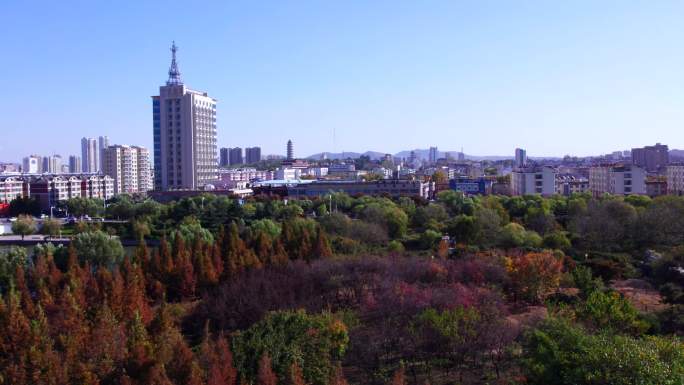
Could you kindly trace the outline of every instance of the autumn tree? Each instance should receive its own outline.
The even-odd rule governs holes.
[[[507,268],[512,281],[513,288],[516,298],[536,302],[540,302],[546,294],[556,289],[559,285],[563,267],[562,260],[551,252],[535,252],[525,253],[519,256],[508,257],[507,262]]]
[[[258,385],[275,385],[278,383],[276,374],[273,372],[271,359],[268,354],[269,353],[264,353],[259,361],[258,369],[257,382]]]
[[[403,366],[403,364],[400,368],[395,371],[392,378],[391,385],[406,385],[405,374],[405,370]]]

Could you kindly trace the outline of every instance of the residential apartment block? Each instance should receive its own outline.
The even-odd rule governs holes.
[[[99,171],[99,154],[98,141],[94,138],[87,138],[85,137],[81,139],[81,152],[82,172],[87,173],[94,173]]]
[[[80,197],[106,199],[113,197],[114,193],[114,183],[111,177],[99,174],[70,174],[58,175],[44,174],[42,175],[30,175],[0,176],[0,202],[8,203],[18,197],[34,197],[38,199],[43,210],[48,210],[59,202],[73,198]]]
[[[541,166],[539,167],[527,167],[514,169],[511,175],[510,188],[511,195],[530,195],[539,194],[544,196],[553,195],[556,191],[556,171],[551,167]]]
[[[589,168],[589,189],[593,195],[597,197],[604,194],[629,195],[634,194],[641,195],[646,194],[646,188],[645,184],[646,176],[646,171],[641,167],[634,165],[602,165]]]
[[[145,193],[153,188],[150,170],[149,151],[143,147],[122,145],[108,146],[103,151],[103,160],[104,174],[108,175],[114,179],[114,194],[124,194]]]
[[[633,148],[631,152],[632,160],[632,164],[645,169],[646,171],[653,172],[663,169],[669,164],[669,151],[668,146],[658,143],[653,146],[646,146],[642,148]]]
[[[242,148],[238,147],[233,147],[235,148],[229,148],[228,154],[229,160],[229,165],[232,166],[236,165],[240,165],[244,163],[243,161]]]
[[[667,166],[666,170],[667,188],[668,194],[679,195],[684,195],[684,164],[674,164]]]
[[[261,148],[259,147],[247,147],[245,150],[245,162],[248,164],[252,164],[257,163],[261,161]]]

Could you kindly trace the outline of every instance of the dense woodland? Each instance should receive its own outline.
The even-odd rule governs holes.
[[[684,198],[671,196],[657,198],[574,195],[570,197],[471,197],[445,190],[435,200],[358,196],[336,193],[314,200],[283,200],[263,196],[242,200],[206,195],[166,204],[124,196],[106,203],[79,198],[65,203],[72,215],[104,216],[121,222],[102,224],[80,222],[64,227],[50,221],[41,231],[49,235],[70,234],[74,239],[67,247],[45,243],[32,248],[13,247],[0,252],[0,384],[248,384],[261,385],[418,384],[680,384],[684,382],[684,248]],[[36,203],[19,199],[12,203],[13,214],[31,213]],[[15,229],[25,235],[37,230],[30,219],[21,216]],[[123,248],[121,239],[137,240],[137,248]]]

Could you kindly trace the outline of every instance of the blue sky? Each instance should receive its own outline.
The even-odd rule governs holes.
[[[597,154],[660,142],[684,149],[684,2],[676,1],[375,1],[357,0],[335,1],[31,1],[7,0],[0,2],[0,128],[0,161],[16,161],[30,153],[79,154],[81,136],[108,135],[113,143],[152,146],[151,97],[166,80],[172,39],[179,45],[179,65],[185,83],[218,99],[219,146],[262,146],[264,153],[284,153],[286,140],[293,139],[297,157],[323,151],[397,151],[436,145],[443,150],[463,149],[470,155],[511,155],[516,146],[526,147],[530,156]]]

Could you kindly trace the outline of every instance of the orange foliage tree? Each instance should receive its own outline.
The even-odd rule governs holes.
[[[538,303],[549,293],[558,288],[563,268],[563,260],[551,252],[546,251],[544,252],[531,252],[516,256],[506,258],[507,266],[506,266],[512,281],[513,290],[516,300],[523,300]]]

